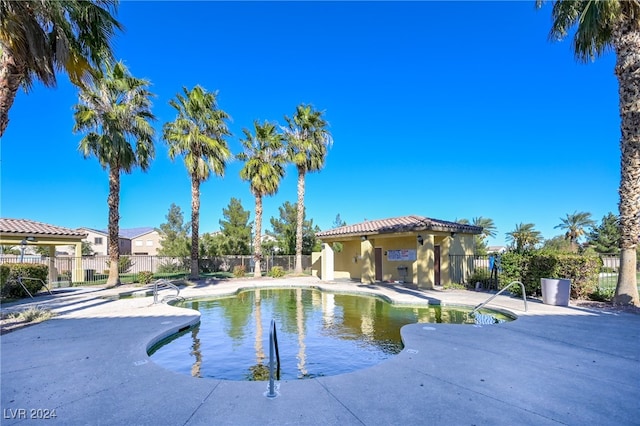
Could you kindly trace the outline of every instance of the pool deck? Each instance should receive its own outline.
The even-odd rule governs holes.
[[[59,314],[51,320],[0,336],[2,425],[52,424],[77,425],[459,425],[640,425],[640,314],[615,313],[576,307],[549,306],[530,299],[525,313],[522,299],[499,296],[488,306],[518,314],[517,321],[496,325],[413,324],[402,328],[405,350],[388,360],[371,368],[342,375],[279,383],[279,396],[266,398],[267,382],[242,382],[194,378],[169,371],[153,363],[145,353],[149,344],[199,320],[196,311],[153,303],[153,297],[110,299],[124,289],[74,288],[2,306],[3,312],[35,305],[52,309]],[[230,294],[241,288],[260,286],[314,286],[332,290],[385,295],[397,303],[431,303],[475,305],[489,298],[487,293],[468,291],[422,291],[399,285],[369,285],[342,282],[328,283],[309,277],[280,279],[203,281],[180,292],[185,297]],[[55,418],[44,421],[35,417],[46,415],[48,410],[55,410]]]

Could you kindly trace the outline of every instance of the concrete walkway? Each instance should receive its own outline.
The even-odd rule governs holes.
[[[481,326],[439,324],[414,324],[402,328],[405,350],[377,366],[343,375],[281,382],[278,398],[265,398],[267,382],[240,382],[194,378],[169,371],[153,363],[145,353],[151,343],[199,320],[198,312],[162,304],[154,306],[152,297],[113,300],[119,290],[74,289],[3,307],[5,311],[33,304],[51,308],[60,314],[53,319],[0,337],[2,424],[127,425],[539,425],[556,424],[585,425],[640,425],[640,315],[604,312],[579,308],[550,306],[532,300],[526,313],[521,299],[498,296],[489,307],[510,310],[520,317],[515,321],[499,325]],[[338,291],[365,292],[384,295],[398,303],[433,303],[474,305],[488,298],[487,294],[468,291],[420,291],[401,286],[365,285],[354,283],[324,283],[311,278],[286,279],[238,280],[202,282],[181,292],[186,297],[234,293],[238,287],[271,286],[314,286]],[[55,417],[44,422],[40,418],[55,410]]]

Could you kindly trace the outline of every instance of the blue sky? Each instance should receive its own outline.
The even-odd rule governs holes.
[[[120,228],[161,225],[172,202],[190,219],[190,182],[181,159],[171,162],[160,136],[162,125],[176,117],[168,102],[184,87],[199,85],[218,94],[219,106],[231,116],[229,146],[233,153],[239,152],[243,127],[250,128],[254,120],[284,122],[283,115],[291,116],[299,103],[309,103],[326,114],[334,140],[323,171],[306,176],[306,215],[324,230],[331,228],[337,213],[348,223],[413,214],[446,220],[483,216],[494,219],[498,233],[489,243],[499,246],[518,223],[533,223],[546,239],[561,234],[560,218],[575,211],[589,211],[598,222],[609,212],[617,213],[619,174],[619,125],[617,83],[613,71],[615,57],[612,52],[587,65],[575,62],[570,41],[549,42],[550,4],[537,11],[533,2],[122,2],[117,16],[127,29],[113,40],[116,54],[135,76],[150,79],[155,95],[153,111],[157,117],[156,157],[149,170],[121,176]],[[78,102],[77,89],[62,75],[55,90],[36,84],[28,95],[20,91],[10,112],[10,123],[1,142],[1,217],[34,220],[65,227],[107,228],[108,177],[95,158],[83,159],[77,148],[81,135],[73,134],[72,106]],[[253,217],[254,201],[247,184],[239,178],[240,162],[229,162],[224,178],[213,177],[201,186],[200,232],[215,232],[231,197],[239,198]],[[296,202],[296,169],[290,166],[276,196],[264,198],[263,230],[285,201]]]

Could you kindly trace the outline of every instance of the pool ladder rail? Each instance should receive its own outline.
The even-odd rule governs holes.
[[[153,286],[154,304],[161,303],[165,303],[171,300],[184,300],[184,297],[179,296],[180,290],[177,286],[170,281],[166,279],[159,279],[153,282]],[[176,291],[176,295],[166,295],[158,302],[159,291],[164,289],[172,289]]]
[[[272,319],[270,327],[269,344],[269,352],[270,356],[269,363],[269,383],[267,392],[264,394],[269,398],[276,398],[279,394],[276,389],[275,380],[280,380],[280,361],[279,352],[276,329],[276,324],[274,319]]]
[[[524,309],[527,313],[527,305],[526,294],[524,284],[518,281],[513,281],[498,292],[490,297],[485,301],[477,305],[470,314],[471,316],[475,314],[483,307],[496,297],[507,290],[514,285],[520,285],[522,292],[522,296],[524,304]]]

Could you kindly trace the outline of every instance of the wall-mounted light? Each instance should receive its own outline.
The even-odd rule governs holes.
[[[321,249],[324,250],[325,248],[325,243],[322,243],[321,245]]]
[[[450,234],[453,239],[456,235],[456,232],[451,232],[451,234]]]
[[[361,236],[361,241],[365,241],[367,240],[367,236],[366,235],[362,235],[364,236]]]
[[[424,241],[423,237],[421,235],[417,235],[417,240],[418,244],[423,245]]]

